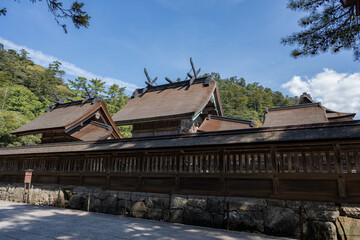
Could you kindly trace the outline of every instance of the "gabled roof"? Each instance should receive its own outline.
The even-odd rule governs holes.
[[[299,103],[298,101],[299,106],[301,104],[313,103],[317,103],[312,99],[311,95],[305,92],[299,97]]]
[[[316,123],[324,123],[328,122],[326,115],[325,109],[321,107],[321,105],[317,103],[305,103],[307,104],[302,104],[290,106],[281,107],[277,108],[269,108],[267,113],[265,114],[265,118],[264,122],[263,127],[270,127],[292,125],[298,125]]]
[[[101,100],[94,101],[94,99],[90,99],[85,102],[81,100],[79,101],[73,101],[66,103],[57,104],[57,105],[35,119],[27,124],[12,132],[12,134],[19,136],[31,134],[36,134],[48,132],[56,130],[58,131],[61,130],[73,137],[73,133],[70,133],[71,130],[75,128],[82,124],[84,121],[88,120],[92,117],[94,117],[97,112],[101,112],[104,117],[103,121],[107,124],[111,126],[114,139],[115,138],[120,138],[121,136],[110,116],[103,101]]]
[[[202,132],[221,131],[226,130],[230,130],[241,129],[250,128],[254,127],[255,122],[247,120],[239,119],[213,115],[209,115],[202,123],[197,131]]]
[[[298,105],[287,106],[275,108],[269,108],[266,114],[263,126],[266,127],[282,126],[291,125],[309,124],[314,123],[319,123],[339,121],[348,121],[353,119],[356,113],[343,113],[328,109],[315,101],[312,98],[308,93],[305,92],[300,96]]]
[[[93,121],[91,123],[82,128],[78,131],[71,134],[71,136],[77,139],[84,141],[102,140],[105,139],[110,136],[113,132],[113,130],[111,126]]]
[[[142,95],[143,89],[138,89],[134,92],[133,97],[122,109],[113,116],[114,122],[118,125],[124,125],[150,121],[154,121],[168,119],[173,119],[190,118],[196,115],[202,111],[211,99],[214,99],[218,111],[218,115],[223,115],[220,99],[216,82],[211,77],[197,78],[190,86],[188,81],[183,81],[151,87]]]
[[[356,113],[351,113],[337,112],[333,110],[329,109],[325,107],[324,108],[326,111],[327,119],[328,117],[329,121],[334,121],[349,120],[353,120],[354,116],[355,118]]]

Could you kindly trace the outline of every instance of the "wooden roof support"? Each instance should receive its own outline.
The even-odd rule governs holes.
[[[193,72],[193,75],[189,73],[186,74],[190,77],[189,85],[193,85],[192,84],[197,77],[198,79],[198,74],[200,73],[201,69],[200,67],[196,72],[192,58],[190,56],[190,61]]]
[[[157,81],[157,77],[156,77],[153,79],[151,79],[146,69],[147,68],[144,68],[144,72],[146,76],[147,80],[147,81],[144,82],[147,84],[147,87],[142,89],[142,94],[146,93],[146,92],[149,88],[154,87],[154,83]]]
[[[173,81],[167,77],[165,77],[165,80],[170,83],[174,83],[174,81]]]

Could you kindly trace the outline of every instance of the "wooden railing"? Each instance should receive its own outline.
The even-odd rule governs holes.
[[[86,152],[11,156],[0,156],[0,182],[23,182],[24,169],[33,169],[33,184],[50,184],[96,186],[108,189],[173,193],[236,196],[262,197],[351,202],[360,202],[360,141],[351,140],[338,142],[334,141],[322,141],[267,144],[240,144],[224,146],[181,147],[174,148]]]

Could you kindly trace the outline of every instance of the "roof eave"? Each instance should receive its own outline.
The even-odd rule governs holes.
[[[136,119],[126,120],[114,121],[117,126],[126,125],[130,125],[138,123],[148,122],[152,122],[157,121],[171,119],[171,120],[182,119],[194,116],[195,114],[195,112],[191,112],[187,113],[179,114],[175,115],[171,115],[156,117],[148,118]]]

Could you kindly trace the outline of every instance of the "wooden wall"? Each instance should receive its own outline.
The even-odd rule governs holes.
[[[193,148],[179,148],[94,152],[79,152],[75,154],[28,155],[0,157],[0,182],[6,183],[23,182],[25,169],[33,169],[33,184],[50,184],[96,186],[106,189],[167,193],[174,193],[204,195],[242,196],[255,197],[265,197],[285,199],[312,200],[344,202],[360,202],[360,141],[347,141],[302,142],[292,143],[231,145],[225,146],[208,146]]]

